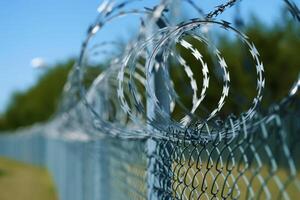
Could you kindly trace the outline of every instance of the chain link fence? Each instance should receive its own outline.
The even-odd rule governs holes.
[[[60,109],[54,118],[47,123],[16,131],[15,133],[4,133],[0,135],[0,155],[41,166],[47,167],[53,176],[60,200],[140,199],[297,199],[300,194],[300,109],[299,92],[300,82],[298,78],[288,94],[282,101],[271,106],[264,112],[258,109],[265,83],[260,55],[254,45],[247,36],[225,21],[214,19],[240,2],[231,0],[219,5],[205,15],[195,1],[182,1],[192,6],[201,17],[175,25],[169,20],[176,13],[177,1],[162,1],[150,8],[135,8],[131,7],[134,1],[117,2],[105,0],[98,10],[100,14],[88,30],[87,38],[83,44],[79,59],[70,75],[65,90]],[[219,50],[205,34],[196,30],[206,25],[219,26],[227,31],[232,31],[247,47],[255,64],[257,78],[256,95],[248,111],[244,112],[239,116],[228,115],[222,120],[216,116],[220,113],[228,94],[230,79],[227,65]],[[93,45],[89,46],[93,37],[112,19],[131,14],[142,14],[138,37],[123,48],[121,54],[107,53],[115,56],[110,63],[110,68],[97,77],[89,87],[86,83],[88,63],[92,56],[108,52],[97,50],[98,47],[120,45],[113,42],[102,42],[99,46]],[[222,95],[217,103],[217,107],[205,116],[198,116],[196,111],[206,95],[210,75],[202,54],[187,38],[188,35],[202,43],[215,55],[215,61],[221,69]],[[169,73],[171,66],[168,56],[173,57],[184,69],[188,77],[192,90],[192,106],[188,108],[179,98]],[[190,66],[180,53],[171,50],[173,42],[189,51],[202,66],[203,83],[202,91],[198,91],[196,80]],[[299,8],[292,1],[283,1],[296,20],[300,20]],[[177,118],[176,107],[182,108],[181,117]],[[164,17],[170,12],[171,17]]]

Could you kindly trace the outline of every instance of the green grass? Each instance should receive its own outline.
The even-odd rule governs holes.
[[[0,200],[57,200],[57,198],[52,180],[46,169],[39,167],[34,166],[11,160],[6,158],[0,158]]]

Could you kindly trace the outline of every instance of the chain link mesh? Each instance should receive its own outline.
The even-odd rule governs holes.
[[[17,134],[0,134],[0,154],[20,160],[47,167],[53,175],[61,200],[137,199],[256,199],[297,199],[300,194],[300,124],[299,77],[286,97],[280,102],[269,108],[267,112],[259,111],[259,107],[265,85],[264,75],[263,58],[249,38],[230,23],[216,18],[228,9],[237,5],[242,1],[230,0],[220,4],[207,14],[192,0],[181,1],[192,6],[201,17],[180,23],[175,26],[166,15],[175,2],[163,0],[151,8],[143,6],[136,8],[130,7],[138,1],[131,0],[122,2],[106,1],[99,7],[99,15],[94,23],[89,27],[87,37],[82,46],[79,59],[70,75],[61,104],[61,108],[55,117],[48,123],[17,131]],[[255,66],[257,78],[256,95],[249,110],[238,116],[228,115],[223,121],[217,117],[229,95],[229,85],[231,78],[227,64],[221,53],[208,37],[199,28],[207,28],[207,25],[233,32],[247,47]],[[98,45],[90,45],[92,38],[114,19],[132,14],[141,16],[138,37],[119,52],[108,53],[109,48],[97,51],[97,47],[122,46],[117,42],[103,42]],[[188,41],[187,36],[205,44],[207,48],[211,49],[221,70],[220,76],[223,83],[221,95],[216,108],[205,117],[197,116],[196,111],[209,89],[210,73],[203,56],[193,43]],[[192,93],[192,108],[188,109],[178,96],[169,73],[169,56],[175,58],[188,76]],[[88,60],[101,53],[114,56],[109,64],[109,68],[95,79],[90,87],[86,84]],[[180,54],[171,48],[179,44],[201,64],[203,77],[202,91],[199,93],[195,77],[188,62]],[[296,4],[288,0],[283,1],[296,20],[300,20],[300,13]],[[173,115],[174,107],[180,107],[183,114],[178,121]]]

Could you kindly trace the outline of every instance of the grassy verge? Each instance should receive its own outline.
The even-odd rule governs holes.
[[[3,200],[57,200],[54,187],[51,179],[49,175],[45,169],[38,167],[33,166],[5,158],[0,158],[0,199]]]

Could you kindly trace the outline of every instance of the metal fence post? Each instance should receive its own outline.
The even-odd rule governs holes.
[[[104,138],[100,138],[95,141],[97,155],[96,157],[95,170],[96,172],[95,177],[96,191],[97,191],[95,195],[96,199],[104,200],[109,199],[110,199],[110,181],[109,152],[109,145],[107,144],[109,140]]]
[[[162,140],[158,140],[153,138],[149,138],[146,143],[147,153],[147,171],[148,199],[152,200],[165,199],[172,199],[172,159],[170,159],[171,153],[171,145],[168,141]],[[154,88],[155,94],[158,100],[162,110],[168,115],[170,115],[170,102],[171,102],[165,82],[166,81],[162,67],[167,67],[162,65],[162,60],[158,57],[163,57],[158,55],[156,61],[160,66],[156,72],[154,68],[152,79],[150,85]],[[175,22],[178,20],[176,17],[180,11],[177,9],[180,2],[179,0],[165,0],[161,1],[167,4],[171,11],[170,16],[172,18],[170,22]],[[152,99],[148,98],[147,101],[147,114],[148,118],[158,119],[155,113],[155,108],[153,104]],[[162,24],[157,21],[157,25],[161,28],[168,25]],[[150,131],[153,130],[153,127],[149,127]],[[151,27],[150,32],[151,34]],[[167,156],[168,158],[164,157]]]
[[[171,163],[165,163],[171,160],[164,162],[160,154],[161,154],[162,149],[159,149],[163,146],[162,144],[164,141],[157,140],[150,137],[147,142],[147,149],[148,163],[147,169],[148,195],[148,199],[155,200],[162,199],[162,197],[171,192],[171,180],[167,174],[163,174],[170,172]],[[166,89],[164,85],[164,81],[162,69],[160,68],[153,77],[152,84],[155,89],[156,95],[159,101],[165,112],[169,113],[170,102]],[[148,117],[156,118],[152,100],[150,98],[147,103],[148,111]],[[168,151],[168,149],[164,149],[164,151]]]

